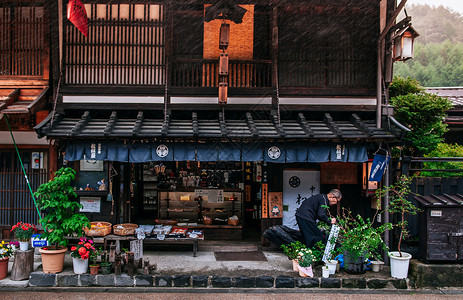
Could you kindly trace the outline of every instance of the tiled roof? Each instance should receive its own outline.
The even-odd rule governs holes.
[[[46,136],[50,138],[119,138],[138,139],[171,137],[180,138],[212,138],[253,139],[300,139],[298,138],[333,140],[385,139],[395,140],[400,133],[376,127],[376,120],[362,120],[355,114],[351,114],[347,120],[335,120],[329,113],[325,113],[323,120],[313,120],[309,118],[311,112],[301,112],[291,118],[283,119],[279,122],[277,116],[271,115],[266,117],[249,112],[235,113],[231,118],[226,118],[223,112],[213,112],[207,117],[198,117],[198,113],[192,112],[187,116],[191,118],[181,118],[174,112],[164,118],[160,115],[156,118],[149,114],[149,112],[139,111],[137,115],[128,116],[125,111],[116,111],[104,113],[100,111],[85,111],[76,115],[76,111],[68,111],[57,114],[53,117],[53,125],[51,115],[35,128],[40,138]]]

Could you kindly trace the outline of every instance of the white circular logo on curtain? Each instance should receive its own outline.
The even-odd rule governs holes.
[[[277,146],[273,146],[268,149],[268,154],[269,158],[273,159],[277,159],[281,156],[281,152],[280,148],[277,147]]]
[[[169,150],[167,146],[163,144],[162,144],[158,146],[157,146],[156,150],[156,154],[160,157],[163,158],[167,156],[169,152]]]

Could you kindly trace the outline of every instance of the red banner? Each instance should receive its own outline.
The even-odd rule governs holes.
[[[86,38],[88,35],[88,20],[87,15],[84,4],[79,0],[69,0],[67,10],[67,17],[82,33]]]

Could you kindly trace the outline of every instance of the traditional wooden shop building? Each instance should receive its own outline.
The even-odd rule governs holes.
[[[66,17],[66,1],[53,1],[51,22],[52,40],[53,87],[56,98],[46,119],[35,128],[39,137],[46,137],[55,148],[57,164],[71,166],[79,172],[75,184],[81,202],[92,220],[151,224],[156,220],[173,220],[188,226],[205,229],[205,239],[238,239],[254,231],[258,233],[270,224],[281,223],[294,227],[294,211],[304,198],[339,186],[344,194],[342,204],[364,214],[370,214],[370,199],[362,181],[362,170],[379,146],[397,142],[400,133],[383,108],[387,78],[391,70],[390,40],[383,42],[396,16],[395,0],[339,0],[282,1],[274,0],[234,1],[118,1],[86,0],[85,7],[88,18],[88,37],[84,36]]]
[[[20,221],[36,223],[37,215],[24,174],[22,164],[34,190],[42,183],[48,181],[55,160],[50,160],[49,151],[54,149],[47,140],[38,138],[33,127],[42,121],[50,112],[47,110],[51,94],[49,85],[50,67],[49,1],[18,1],[0,0],[0,7],[0,238],[8,236],[10,226]],[[16,151],[12,136],[14,137],[18,150]]]

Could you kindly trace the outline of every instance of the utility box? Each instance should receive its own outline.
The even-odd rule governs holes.
[[[423,210],[420,214],[419,242],[419,246],[420,257],[426,261],[436,261],[459,262],[463,261],[463,196],[459,194],[453,195],[446,194],[440,195],[431,194],[427,196],[415,196],[414,199],[419,203],[419,207]]]

